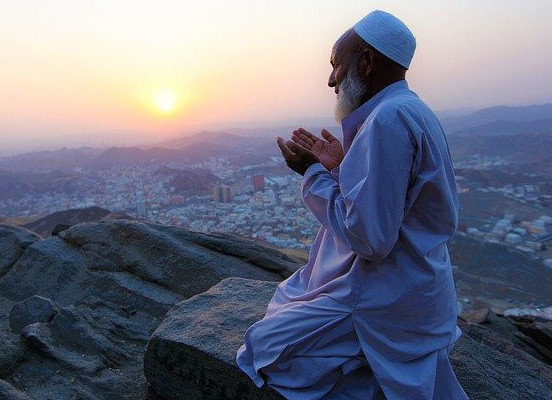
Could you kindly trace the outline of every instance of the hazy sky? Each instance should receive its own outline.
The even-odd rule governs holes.
[[[241,121],[268,121],[333,115],[335,94],[325,85],[330,71],[329,54],[335,39],[365,14],[376,8],[392,12],[410,27],[417,39],[418,47],[407,78],[411,86],[436,110],[486,106],[540,104],[552,101],[552,80],[549,75],[552,68],[552,0],[379,1],[293,0],[264,1],[258,0],[177,0],[18,0],[3,3],[0,15],[0,153],[26,143],[36,146],[58,140],[60,146],[132,141],[130,134],[138,140],[164,138],[171,134],[197,131],[202,128],[240,125]]]

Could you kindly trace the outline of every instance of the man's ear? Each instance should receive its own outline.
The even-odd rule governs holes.
[[[375,52],[371,49],[366,49],[362,51],[358,66],[358,72],[361,78],[365,78],[370,73],[373,68],[375,61]]]

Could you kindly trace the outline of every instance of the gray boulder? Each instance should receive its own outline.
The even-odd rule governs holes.
[[[87,274],[84,254],[76,248],[71,246],[58,237],[52,237],[48,239],[37,241],[26,248],[24,252],[13,266],[0,280],[0,293],[11,300],[20,301],[36,295],[52,299],[61,304],[68,304],[82,297],[82,289],[79,284],[86,279]]]
[[[12,308],[9,315],[10,327],[15,333],[20,333],[25,326],[37,322],[49,322],[58,311],[56,305],[49,299],[39,296],[33,296],[23,301],[16,303]]]
[[[2,278],[9,270],[12,266],[21,256],[27,247],[40,239],[40,237],[35,233],[23,228],[7,225],[0,225],[0,278]]]
[[[75,225],[43,239],[24,230],[0,225],[0,246],[8,241],[21,250],[0,253],[0,258],[8,266],[0,280],[0,379],[35,400],[59,399],[108,400],[114,399],[155,400],[161,399],[150,390],[143,371],[144,354],[148,340],[167,312],[181,301],[207,290],[227,277],[238,276],[277,282],[292,273],[297,266],[288,256],[253,242],[229,236],[215,236],[189,232],[182,229],[121,219]],[[38,312],[43,301],[34,296],[40,296],[57,307],[57,312]],[[23,239],[11,240],[14,235]]]
[[[257,281],[238,278],[228,278],[206,292],[181,303],[168,313],[162,324],[156,329],[147,346],[144,363],[145,374],[154,391],[166,399],[175,400],[208,400],[231,399],[249,400],[258,399],[284,399],[279,394],[269,388],[258,389],[251,381],[235,364],[235,353],[242,344],[245,330],[254,322],[262,318],[266,310],[266,306],[278,283]]]
[[[514,325],[504,318],[491,313],[488,322],[480,324],[471,324],[460,321],[460,326],[464,334],[452,354],[451,359],[459,380],[472,400],[502,399],[507,400],[517,399],[548,400],[552,399],[552,369],[550,365],[538,359],[524,350],[524,346],[520,346],[519,333]]]
[[[290,275],[296,267],[292,260],[273,249],[270,255],[262,254],[268,249],[252,242],[230,237],[215,237],[198,233],[192,233],[178,228],[149,224],[126,220],[114,220],[107,223],[93,223],[76,225],[58,235],[69,245],[79,249],[86,255],[88,268],[93,271],[120,272],[130,273],[143,281],[150,282],[182,295],[186,298],[205,291],[225,278],[235,276],[254,279],[271,280],[279,280],[284,276]],[[256,257],[254,250],[263,256]]]
[[[276,284],[236,278],[231,278],[223,281],[208,291],[181,303],[168,313],[164,321],[156,330],[149,341],[144,362],[145,374],[153,389],[168,400],[197,399],[264,399],[275,394],[261,393],[237,367],[234,360],[235,354],[242,342],[245,330],[255,321],[263,317]],[[526,352],[522,346],[516,327],[506,319],[488,311],[481,324],[458,321],[464,333],[451,356],[451,360],[459,380],[471,399],[501,399],[506,400],[528,398],[535,400],[550,400],[552,392],[552,370],[549,365]]]

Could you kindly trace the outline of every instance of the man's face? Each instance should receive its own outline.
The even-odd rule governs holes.
[[[360,56],[359,53],[355,52],[350,40],[347,42],[347,36],[344,36],[334,45],[330,59],[332,70],[328,81],[328,85],[334,88],[337,96],[337,102],[335,110],[335,120],[340,123],[343,119],[360,106],[363,97],[366,92],[366,85],[360,77],[358,73],[358,64]]]

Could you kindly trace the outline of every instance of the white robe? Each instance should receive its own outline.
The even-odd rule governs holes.
[[[237,364],[259,387],[266,383],[290,400],[336,399],[467,399],[449,363],[447,351],[459,336],[456,325],[457,303],[451,265],[446,244],[456,230],[458,211],[456,189],[452,164],[444,132],[435,115],[408,87],[406,81],[399,81],[387,87],[360,107],[343,121],[345,157],[337,171],[328,171],[320,164],[314,164],[305,173],[302,188],[303,201],[322,225],[313,243],[308,263],[279,285],[270,303],[265,317],[249,328],[237,356]]]

